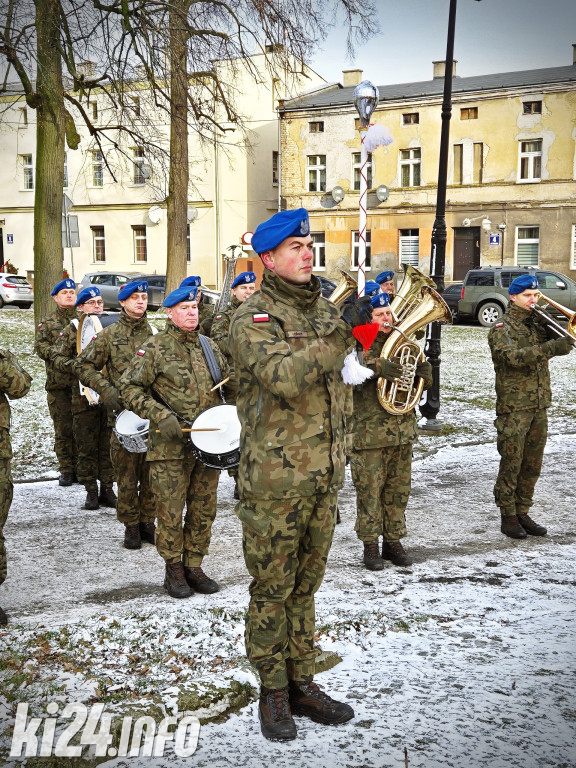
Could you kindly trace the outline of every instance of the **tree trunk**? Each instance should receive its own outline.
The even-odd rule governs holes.
[[[170,155],[169,188],[167,203],[167,293],[176,288],[185,277],[187,272],[187,216],[189,175],[188,152],[188,116],[187,99],[188,85],[187,62],[187,44],[188,40],[185,21],[191,0],[174,0],[170,6],[170,71],[171,83],[170,116],[171,120],[170,135]]]
[[[61,7],[59,0],[36,0],[37,58],[37,90],[39,101],[37,112],[37,137],[34,214],[34,240],[35,318],[36,322],[52,310],[53,306],[50,296],[51,288],[63,278],[63,257],[61,225],[64,174],[65,130],[64,88],[62,78],[62,62],[58,51]]]

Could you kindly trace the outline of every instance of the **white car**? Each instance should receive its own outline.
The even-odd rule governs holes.
[[[0,272],[0,308],[7,304],[11,304],[20,306],[27,308],[31,306],[34,299],[33,288],[26,278],[22,276],[4,272]]]

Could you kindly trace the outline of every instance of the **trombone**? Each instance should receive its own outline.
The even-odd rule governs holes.
[[[542,300],[562,314],[568,321],[568,325],[566,329],[558,322],[542,307],[537,304],[534,305],[533,310],[538,317],[553,331],[560,337],[565,337],[576,342],[576,312],[572,312],[571,310],[541,293],[540,293],[537,301]]]

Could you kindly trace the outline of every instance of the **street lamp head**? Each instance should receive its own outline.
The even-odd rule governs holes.
[[[505,224],[507,223],[501,223],[498,225],[498,229],[502,231],[506,230],[507,225]]]
[[[369,125],[371,116],[379,101],[379,94],[378,89],[374,84],[366,80],[358,84],[355,88],[353,94],[353,102],[359,114],[361,127],[365,128]]]
[[[492,227],[492,223],[490,219],[486,217],[482,221],[482,228],[486,231],[490,231]]]

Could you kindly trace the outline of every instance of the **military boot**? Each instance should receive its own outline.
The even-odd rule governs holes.
[[[74,479],[75,477],[73,472],[61,472],[59,476],[59,481],[58,479],[59,486],[65,487],[70,486],[74,483]]]
[[[211,594],[219,591],[219,585],[212,579],[206,575],[201,567],[184,567],[185,578],[189,586],[199,593],[206,594]]]
[[[517,516],[521,527],[525,530],[527,534],[537,536],[543,536],[547,534],[547,529],[543,526],[539,524],[532,520],[528,514],[520,514]]]
[[[4,610],[0,607],[0,626],[6,626],[8,623],[8,617]]]
[[[99,502],[104,506],[112,508],[116,508],[117,504],[117,497],[114,491],[112,486],[104,486],[101,482],[100,489],[100,493],[98,497]]]
[[[183,565],[180,561],[176,563],[166,563],[166,568],[164,586],[170,596],[176,598],[186,598],[190,597],[192,593],[185,577]]]
[[[86,488],[87,492],[85,501],[84,508],[90,510],[95,510],[99,509],[99,504],[98,493],[97,489],[93,490]]]
[[[155,544],[155,532],[156,528],[154,522],[140,522],[139,527],[141,540],[148,543]]]
[[[501,519],[501,532],[510,538],[519,539],[523,539],[527,537],[527,533],[526,532],[520,523],[516,515],[503,515]]]
[[[382,559],[390,561],[395,565],[402,567],[407,567],[413,564],[412,560],[405,551],[400,541],[383,541],[382,548]]]
[[[310,677],[309,679],[302,681],[289,681],[289,702],[293,714],[309,717],[315,722],[328,725],[342,724],[354,717],[354,712],[351,706],[333,699],[324,692]]]
[[[131,525],[125,525],[125,532],[123,546],[128,549],[132,549],[132,550],[141,548],[141,540],[140,529],[138,524],[133,524]]]
[[[367,569],[375,571],[384,570],[384,561],[380,555],[378,541],[376,540],[371,542],[364,542],[364,550],[363,561]]]
[[[291,711],[289,701],[288,688],[269,689],[262,687],[260,692],[259,703],[259,717],[262,733],[265,738],[275,741],[285,741],[295,739],[297,734],[296,727]]]

